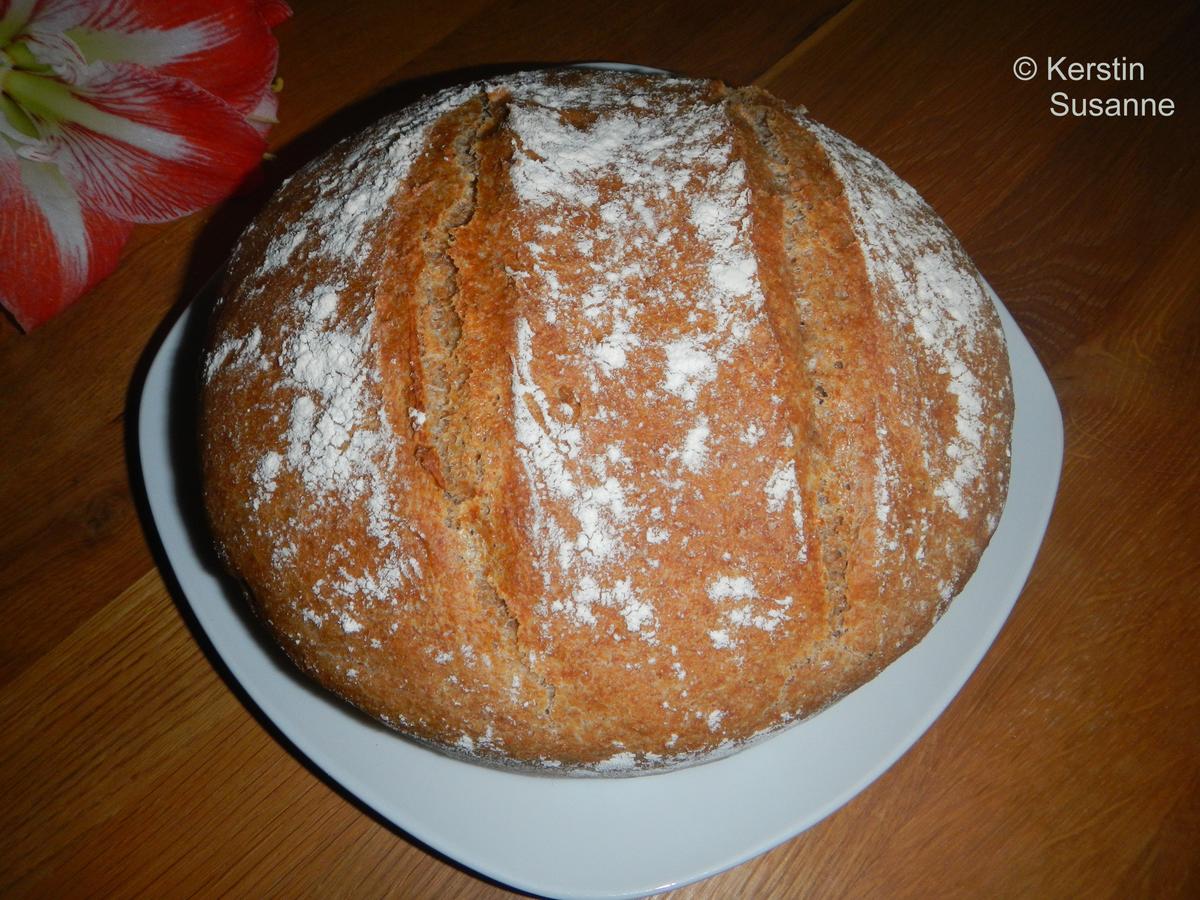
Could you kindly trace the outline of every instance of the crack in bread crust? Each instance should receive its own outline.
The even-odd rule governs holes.
[[[502,435],[506,425],[498,419],[511,394],[506,380],[508,359],[496,337],[510,328],[507,305],[496,300],[507,295],[503,261],[494,255],[495,233],[504,229],[505,162],[510,152],[500,127],[506,114],[504,96],[481,93],[445,116],[431,130],[429,151],[417,161],[399,200],[399,212],[384,266],[397,266],[395,298],[381,298],[381,308],[396,310],[381,317],[380,327],[407,329],[409,370],[404,408],[393,413],[413,423],[413,454],[421,469],[442,493],[445,527],[454,535],[478,604],[494,611],[504,658],[524,675],[542,718],[553,715],[555,687],[532,661],[522,636],[522,608],[514,602],[508,573],[518,538],[500,511],[505,504],[506,480],[493,469],[478,441],[479,433]]]

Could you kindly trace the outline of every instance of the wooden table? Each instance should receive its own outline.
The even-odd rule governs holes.
[[[768,87],[882,156],[947,218],[1025,331],[1052,377],[1066,420],[1066,457],[1058,503],[1038,562],[1012,617],[982,665],[939,721],[898,764],[840,812],[770,854],[676,895],[681,897],[1200,895],[1200,587],[1197,450],[1200,433],[1200,17],[1194,4],[969,3],[773,0],[730,12],[727,3],[678,0],[640,5],[473,1],[450,4],[294,0],[295,18],[279,30],[285,90],[270,183],[422,85],[454,79],[491,64],[592,58],[633,61]],[[168,226],[138,228],[120,270],[78,306],[29,337],[7,324],[0,331],[0,893],[54,896],[235,894],[494,897],[508,894],[395,832],[294,758],[237,699],[185,622],[150,549],[129,463],[135,413],[130,403],[160,333],[219,264],[262,199],[261,192]],[[1021,55],[1088,61],[1123,56],[1145,64],[1144,82],[1055,84],[1015,79],[1012,62]],[[1078,96],[1171,96],[1178,111],[1168,119],[1054,117],[1051,91]]]

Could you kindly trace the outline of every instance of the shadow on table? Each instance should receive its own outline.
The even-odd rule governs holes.
[[[239,236],[283,180],[345,138],[354,135],[387,114],[441,88],[540,66],[536,62],[461,69],[396,84],[342,110],[280,149],[258,185],[222,205],[203,228],[194,245],[180,297],[154,333],[137,364],[127,390],[124,440],[132,492],[148,545],[170,594],[189,631],[227,687],[268,733],[312,773],[346,801],[402,839],[454,868],[509,891],[514,890],[461,864],[393,825],[314,764],[261,710],[229,670],[198,621],[172,569],[152,515],[145,483],[139,440],[140,406],[150,368],[178,320],[188,312],[170,379],[169,459],[178,477],[176,502],[183,512],[189,539],[208,570],[220,578],[230,599],[241,595],[241,586],[226,573],[213,548],[202,500],[196,426],[198,419],[200,366],[223,266]],[[336,698],[301,675],[243,601],[232,603],[235,610],[273,660],[280,673],[313,694],[336,703]],[[406,740],[353,708],[354,715],[391,739]]]

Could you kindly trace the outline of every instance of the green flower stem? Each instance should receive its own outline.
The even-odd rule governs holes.
[[[7,73],[0,88],[28,112],[51,122],[72,121],[98,133],[146,149],[154,142],[155,131],[98,108],[77,97],[67,85],[54,79],[13,69]]]
[[[0,48],[4,48],[14,36],[20,32],[28,22],[34,5],[33,0],[17,0],[11,4],[8,13],[0,21]]]
[[[39,133],[35,125],[22,108],[4,93],[0,93],[0,112],[12,127],[27,136],[35,139],[39,137]]]
[[[58,121],[71,117],[67,114],[73,102],[78,103],[65,85],[57,81],[37,75],[16,70],[12,70],[6,73],[0,84],[0,89],[29,112],[53,121]]]
[[[55,80],[38,75],[17,70],[8,73],[0,87],[6,93],[30,112],[55,121],[70,118],[69,111],[73,105],[80,102],[74,98],[67,86]]]
[[[23,41],[14,41],[5,48],[6,52],[14,67],[23,70],[44,74],[51,71],[50,66],[40,63]]]

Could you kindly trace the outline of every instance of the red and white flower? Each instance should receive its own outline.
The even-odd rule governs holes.
[[[291,15],[283,0],[0,0],[0,300],[26,331],[46,321],[114,269],[133,224],[173,220],[228,196],[261,161],[267,129],[275,122],[277,43],[270,29]]]

